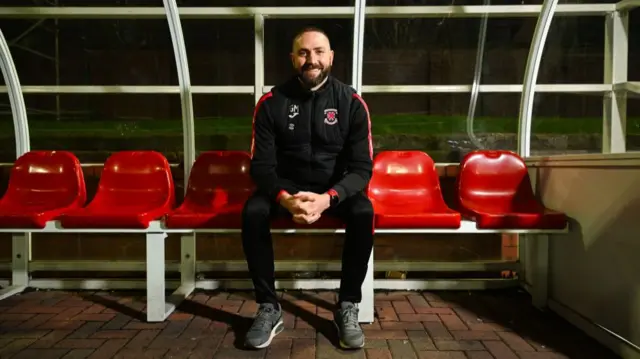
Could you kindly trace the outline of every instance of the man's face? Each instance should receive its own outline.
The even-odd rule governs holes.
[[[295,70],[306,87],[312,88],[322,83],[330,73],[334,54],[330,47],[329,39],[324,34],[317,32],[311,31],[303,34],[296,39],[293,44],[293,50],[291,54],[292,63]]]

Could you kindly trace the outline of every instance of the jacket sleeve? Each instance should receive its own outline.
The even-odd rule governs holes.
[[[274,123],[269,111],[267,101],[273,95],[270,91],[262,97],[258,102],[254,111],[252,130],[251,153],[251,165],[250,174],[259,192],[263,193],[275,201],[278,201],[281,195],[285,193],[293,193],[297,192],[289,182],[279,178],[276,171],[277,160],[276,153]]]
[[[369,182],[372,174],[373,164],[373,148],[371,130],[371,123],[369,111],[365,102],[359,95],[354,93],[350,113],[350,126],[348,135],[344,150],[348,162],[347,169],[345,176],[328,191],[329,194],[337,194],[340,202],[349,197],[365,189]]]

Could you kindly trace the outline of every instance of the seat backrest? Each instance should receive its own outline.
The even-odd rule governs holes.
[[[255,189],[250,173],[251,159],[249,153],[240,151],[208,151],[200,154],[196,160],[189,176],[187,192],[185,201],[200,205],[218,207],[233,204],[243,204]]]
[[[368,195],[374,205],[381,204],[385,206],[403,207],[408,210],[419,210],[441,205],[444,201],[441,192],[439,179],[434,162],[428,154],[420,151],[383,151],[376,156],[374,160],[372,177],[368,187]]]
[[[70,152],[64,151],[30,151],[17,159],[12,168],[8,188],[6,193],[2,200],[19,206],[32,205],[50,208],[67,207],[79,207],[85,204],[86,198],[86,190],[83,172],[78,158]]]
[[[458,202],[464,209],[505,212],[511,210],[517,202],[529,201],[534,198],[526,165],[518,155],[510,151],[498,150],[483,150],[469,153],[462,159],[457,184]]]
[[[122,151],[113,154],[106,160],[101,176],[97,192],[93,202],[111,205],[158,205],[173,206],[175,199],[174,185],[169,162],[161,153],[154,151]]]

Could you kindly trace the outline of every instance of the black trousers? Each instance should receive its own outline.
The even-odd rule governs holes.
[[[245,204],[242,215],[242,240],[244,252],[255,290],[256,302],[261,303],[272,303],[277,305],[278,301],[275,286],[274,252],[270,230],[270,220],[278,216],[292,216],[285,208],[259,193],[255,193]],[[357,194],[342,201],[339,205],[324,212],[321,216],[338,216],[346,225],[346,232],[342,256],[342,263],[341,282],[338,299],[339,302],[347,301],[358,304],[361,300],[361,287],[366,275],[369,259],[373,246],[373,229],[374,212],[370,200],[363,194]]]

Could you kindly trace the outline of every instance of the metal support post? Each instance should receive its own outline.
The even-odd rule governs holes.
[[[604,65],[604,82],[611,85],[612,89],[606,92],[603,99],[603,120],[602,153],[626,153],[626,128],[627,106],[627,89],[615,90],[615,85],[627,82],[628,70],[628,32],[629,26],[628,22],[629,16],[628,11],[614,11],[606,16],[605,24]]]
[[[535,94],[535,85],[537,81],[538,72],[549,29],[554,15],[558,0],[545,0],[542,7],[535,29],[527,61],[523,85],[523,89],[519,116],[518,139],[518,152],[522,157],[526,157],[530,156],[532,114],[533,110],[533,102]]]

